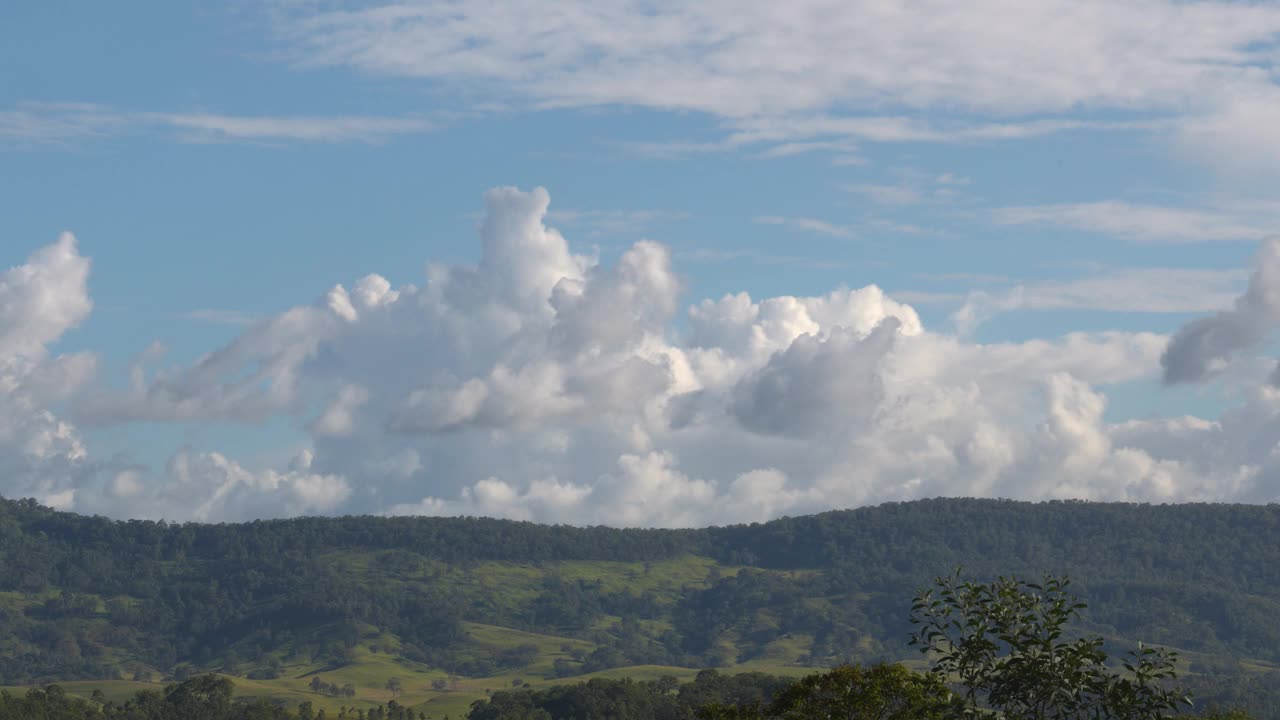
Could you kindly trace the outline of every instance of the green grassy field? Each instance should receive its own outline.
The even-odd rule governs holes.
[[[475,678],[458,677],[396,656],[397,640],[371,629],[367,638],[353,651],[352,662],[337,668],[298,663],[283,665],[280,678],[257,680],[231,675],[238,697],[270,699],[296,705],[306,701],[332,715],[342,707],[365,708],[381,705],[394,698],[401,704],[426,712],[431,718],[464,718],[472,703],[495,692],[525,686],[536,688],[582,682],[594,677],[643,681],[672,676],[684,682],[692,679],[700,670],[688,668],[656,665],[637,665],[560,678],[555,676],[553,662],[571,656],[566,650],[590,651],[596,646],[584,640],[474,623],[464,624],[467,640],[479,653],[530,644],[538,647],[535,659],[523,667],[489,677]],[[808,650],[812,638],[800,635],[779,638],[744,662],[719,669],[722,673],[755,672],[796,677],[815,671],[797,662]],[[124,701],[142,689],[162,690],[168,683],[119,680],[60,682],[69,693],[88,698],[97,689],[110,701]],[[353,685],[356,696],[337,698],[313,691],[310,684],[316,676],[335,686]],[[1195,678],[1194,664],[1214,657],[1188,651],[1181,655],[1180,670],[1184,679]],[[1251,673],[1277,669],[1273,664],[1242,659],[1241,668]],[[400,678],[401,691],[395,695],[386,687],[389,678]],[[906,663],[918,669],[925,669],[922,659]],[[8,687],[10,692],[23,692],[23,687]],[[730,643],[729,651],[738,650]]]
[[[331,715],[343,706],[366,708],[383,704],[394,698],[401,704],[425,711],[433,718],[463,718],[473,702],[497,691],[511,689],[517,679],[533,688],[585,681],[595,677],[644,681],[671,675],[682,681],[691,680],[698,670],[688,668],[651,665],[630,666],[563,678],[541,676],[536,673],[538,665],[549,664],[542,660],[518,671],[484,678],[450,678],[445,673],[408,665],[389,656],[365,651],[353,664],[330,670],[301,667],[287,667],[288,675],[274,680],[258,680],[229,676],[235,684],[237,697],[279,700],[294,706],[307,700],[317,709],[323,708]],[[117,680],[59,682],[69,693],[87,698],[99,689],[108,700],[120,702],[128,699],[141,690],[163,690],[167,683]],[[757,660],[743,665],[720,669],[724,672],[756,671],[793,676],[805,674],[813,669],[768,664]],[[339,685],[352,684],[357,692],[354,698],[335,698],[312,691],[309,686],[311,677],[318,674],[327,682]],[[403,691],[394,696],[385,686],[390,677],[400,677]],[[444,690],[433,690],[432,680],[444,680],[449,686]],[[6,687],[11,692],[25,692],[23,687]]]

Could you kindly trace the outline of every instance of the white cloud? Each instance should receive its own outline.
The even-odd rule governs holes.
[[[1280,26],[1280,13],[1269,7],[1223,3],[1107,2],[964,5],[933,3],[915,8],[881,7],[867,2],[838,6],[809,1],[779,6],[768,2],[640,3],[619,0],[591,5],[503,3],[496,6],[402,2],[343,11],[301,6],[282,27],[303,61],[323,65],[350,65],[372,72],[419,77],[480,80],[521,89],[542,102],[555,105],[623,103],[710,111],[731,116],[756,116],[767,109],[816,110],[838,103],[882,103],[919,108],[943,105],[1000,112],[1059,111],[1079,106],[1164,107],[1188,102],[1195,91],[1223,78],[1246,78],[1253,74],[1247,63],[1261,61]],[[492,12],[502,12],[504,23],[491,23]]]
[[[280,314],[251,327],[229,345],[203,357],[192,367],[158,371],[148,380],[145,364],[156,359],[157,352],[146,352],[132,368],[130,387],[126,390],[100,388],[79,399],[75,416],[83,423],[104,424],[127,421],[238,420],[258,421],[278,412],[299,410],[302,399],[296,391],[300,366],[314,354],[322,339],[335,333],[338,326],[345,320],[336,309],[316,307],[298,307]]]
[[[294,463],[294,467],[284,472],[269,470],[254,472],[216,452],[200,453],[183,448],[170,459],[163,481],[148,500],[149,507],[134,493],[130,503],[162,517],[190,519],[200,521],[221,521],[335,512],[351,493],[351,488],[342,476],[309,472],[310,456],[306,454]]]
[[[1260,178],[1265,182],[1273,181],[1276,171],[1280,166],[1280,88],[1273,84],[1241,88],[1222,97],[1212,110],[1196,116],[1179,126],[1175,134],[1175,142],[1188,155],[1223,172],[1252,180]]]
[[[1168,337],[1149,333],[1074,333],[1051,339],[981,344],[925,328],[914,310],[873,285],[819,296],[752,299],[746,292],[698,302],[679,323],[681,283],[664,246],[641,240],[610,265],[572,254],[564,237],[545,225],[549,194],[502,188],[487,193],[479,260],[473,265],[429,265],[424,285],[395,288],[376,274],[262,321],[190,366],[136,371],[129,391],[82,391],[74,401],[85,418],[100,422],[255,422],[284,416],[311,430],[310,446],[284,468],[257,467],[212,449],[180,448],[165,468],[103,467],[96,474],[75,429],[51,414],[50,407],[68,396],[45,377],[69,359],[49,358],[46,346],[89,311],[83,281],[87,264],[65,239],[3,276],[2,349],[27,363],[7,375],[0,452],[7,494],[28,493],[73,509],[176,519],[218,520],[306,513],[478,513],[556,522],[678,526],[739,521],[914,497],[945,495],[1168,501],[1194,499],[1265,501],[1280,498],[1269,453],[1280,438],[1280,394],[1260,383],[1244,404],[1215,421],[1176,419],[1107,424],[1106,386],[1159,376]],[[1271,245],[1266,245],[1245,305],[1269,308]],[[162,362],[150,350],[140,363]]]
[[[109,484],[107,491],[110,496],[121,499],[127,499],[136,496],[142,492],[144,488],[142,473],[137,469],[131,468],[117,472]]]
[[[354,416],[359,407],[368,401],[368,393],[364,388],[357,385],[347,385],[340,391],[338,395],[323,412],[320,416],[313,421],[309,426],[311,432],[318,435],[341,436],[350,435],[354,430]]]
[[[0,358],[39,358],[45,356],[46,346],[77,325],[89,314],[93,304],[87,295],[88,260],[79,255],[76,239],[69,233],[63,233],[55,243],[35,252],[25,264],[7,270],[0,277]]]
[[[24,264],[0,272],[0,494],[7,496],[33,496],[58,507],[72,507],[85,472],[86,448],[77,429],[50,409],[88,383],[96,371],[97,359],[91,354],[52,355],[49,347],[87,317],[92,307],[87,285],[90,261],[80,255],[75,237],[65,232],[56,242],[33,253]]]

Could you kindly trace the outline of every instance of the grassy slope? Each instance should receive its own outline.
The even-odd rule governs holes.
[[[342,707],[368,707],[384,704],[393,697],[385,684],[390,677],[399,677],[403,688],[397,702],[427,711],[433,718],[464,717],[472,702],[485,697],[491,692],[511,688],[517,678],[535,688],[583,681],[595,677],[653,680],[668,674],[687,681],[699,671],[688,668],[648,665],[619,668],[565,678],[556,678],[551,668],[555,659],[568,656],[560,650],[562,645],[590,648],[592,644],[576,639],[530,633],[492,626],[468,624],[467,629],[473,641],[488,647],[513,647],[527,642],[539,646],[539,654],[533,663],[514,671],[483,678],[458,678],[452,683],[444,672],[399,659],[387,653],[370,651],[367,645],[357,648],[353,664],[334,669],[303,665],[286,666],[284,676],[274,680],[253,680],[232,676],[239,696],[278,699],[293,705],[305,701],[332,713]],[[167,684],[116,680],[112,681],[75,681],[61,684],[71,693],[88,697],[95,689],[102,690],[108,699],[122,701],[143,689],[161,690]],[[800,676],[810,669],[782,664],[780,655],[776,658],[757,658],[746,664],[725,671],[757,671]],[[356,688],[356,698],[333,698],[313,692],[308,685],[315,674],[338,686],[350,683]],[[439,691],[432,689],[432,680],[450,681],[450,689]]]
[[[401,678],[400,703],[426,710],[433,717],[464,717],[471,703],[494,691],[510,689],[517,678],[532,687],[581,682],[594,677],[652,680],[667,675],[689,680],[697,673],[696,669],[647,665],[620,668],[556,679],[553,664],[558,659],[570,659],[564,648],[592,651],[597,645],[585,640],[474,623],[464,623],[469,643],[478,654],[533,643],[539,652],[532,663],[512,671],[484,678],[452,678],[442,671],[396,657],[399,641],[372,628],[356,649],[353,663],[339,668],[285,662],[281,678],[259,681],[232,675],[239,696],[275,698],[293,704],[307,701],[332,713],[342,706],[365,707],[384,704],[394,697],[385,685],[390,677]],[[692,556],[650,563],[590,561],[559,562],[534,565],[488,562],[469,569],[430,567],[396,574],[380,568],[375,555],[344,553],[330,557],[345,570],[370,582],[410,583],[427,572],[445,572],[458,589],[499,605],[517,605],[537,595],[546,576],[555,575],[564,580],[598,582],[607,589],[654,593],[660,602],[674,602],[685,589],[705,587],[709,574],[734,575],[739,568],[719,566],[710,558]],[[805,651],[802,638],[775,642],[777,648],[732,670],[798,675],[808,671],[789,663]],[[87,697],[97,688],[111,700],[125,700],[141,689],[163,689],[167,682],[148,683],[123,680],[62,682],[69,692]],[[355,686],[355,698],[334,698],[313,692],[308,685],[316,674],[330,684]],[[34,599],[6,592],[0,601],[23,606]],[[431,683],[445,679],[450,689],[437,692]],[[278,655],[288,657],[288,649],[283,647]]]

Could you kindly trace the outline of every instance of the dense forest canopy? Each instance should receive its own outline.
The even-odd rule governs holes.
[[[0,500],[0,683],[25,684],[83,678],[175,678],[210,669],[248,677],[271,677],[298,657],[339,667],[373,637],[399,658],[463,677],[487,677],[545,659],[550,673],[560,677],[636,664],[684,667],[734,666],[786,650],[785,664],[816,667],[907,658],[907,611],[914,591],[961,565],[972,576],[1067,574],[1090,604],[1083,625],[1119,644],[1164,643],[1184,651],[1196,682],[1237,693],[1280,658],[1280,506],[1115,504],[938,498],[729,527],[686,530],[554,526],[481,518],[368,517],[304,518],[215,525],[113,520],[53,511],[29,500]],[[534,644],[482,648],[469,629],[476,623],[573,639],[553,661]]]

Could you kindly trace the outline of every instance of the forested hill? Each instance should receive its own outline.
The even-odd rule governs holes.
[[[384,654],[410,670],[462,678],[493,677],[506,673],[553,677],[638,665],[777,669],[909,656],[906,616],[914,592],[960,565],[971,576],[1066,574],[1089,603],[1089,627],[1122,644],[1142,640],[1180,647],[1203,670],[1264,669],[1280,655],[1280,506],[1147,505],[940,499],[886,505],[750,525],[693,530],[578,528],[476,518],[309,518],[217,525],[124,522],[52,511],[31,501],[0,501],[0,682],[21,683],[53,679],[168,676],[206,669],[268,680],[308,668],[341,668]]]
[[[1069,572],[1078,579],[1101,577],[1133,581],[1161,570],[1192,579],[1254,591],[1280,588],[1280,506],[1201,504],[1159,505],[1065,501],[1037,503],[979,499],[937,499],[898,503],[753,524],[692,530],[588,528],[481,518],[375,517],[302,518],[223,524],[120,521],[53,511],[30,500],[0,500],[0,557],[18,574],[26,570],[33,579],[4,578],[16,590],[27,584],[82,582],[55,574],[79,568],[105,582],[157,568],[160,561],[269,561],[269,556],[313,555],[330,551],[407,551],[443,563],[578,561],[644,562],[693,555],[708,556],[723,564],[783,570],[857,566],[869,582],[895,582],[905,575],[918,584],[961,563],[975,572]],[[44,562],[52,558],[65,566],[52,569]]]

